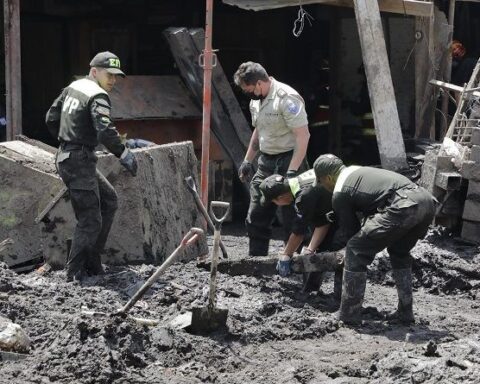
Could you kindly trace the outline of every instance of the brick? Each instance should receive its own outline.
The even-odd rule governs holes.
[[[463,220],[462,226],[461,237],[466,240],[477,243],[480,243],[480,222],[475,222]]]
[[[473,129],[472,127],[472,131],[471,144],[474,145],[480,145],[480,128],[474,127]]]

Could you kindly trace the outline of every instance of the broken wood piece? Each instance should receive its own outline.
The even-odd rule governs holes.
[[[218,264],[218,271],[224,273],[234,276],[240,275],[261,276],[277,275],[276,266],[278,259],[277,257],[250,257],[233,260],[221,260]],[[343,263],[344,251],[337,251],[335,252],[325,252],[308,255],[300,255],[293,257],[291,267],[292,271],[296,273],[312,272],[319,271],[321,272],[334,271]],[[204,269],[210,269],[210,261],[202,261],[197,263],[198,267]]]
[[[40,223],[43,219],[58,202],[64,195],[68,190],[67,186],[63,186],[55,196],[50,200],[46,206],[34,220],[35,224],[36,224]]]

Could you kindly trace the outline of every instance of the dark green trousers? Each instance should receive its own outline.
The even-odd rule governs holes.
[[[96,168],[97,159],[94,152],[83,148],[69,151],[64,151],[60,149],[57,155],[57,168],[60,176],[68,188],[71,202],[77,222],[74,232],[70,254],[67,257],[66,269],[68,274],[73,276],[87,268],[91,258],[103,251],[118,206],[116,193],[113,187],[108,181]]]
[[[391,263],[393,269],[399,269],[410,268],[412,262],[410,251],[415,245],[418,240],[424,237],[433,219],[435,211],[435,205],[433,196],[423,188],[419,187],[413,189],[402,189],[394,193],[386,207],[381,211],[367,218],[359,232],[352,237],[347,243],[345,259],[345,269],[354,272],[365,272],[377,253],[386,248],[389,254]]]

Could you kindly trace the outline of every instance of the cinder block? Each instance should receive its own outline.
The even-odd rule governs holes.
[[[472,145],[471,150],[470,156],[470,160],[480,164],[480,145]]]
[[[460,172],[463,178],[470,180],[476,181],[480,181],[480,165],[473,161],[464,161],[462,165],[462,170],[461,168]]]
[[[480,201],[472,200],[466,200],[464,206],[464,208],[462,218],[466,220],[472,221],[476,221],[480,222]]]
[[[445,190],[456,190],[460,189],[462,177],[458,172],[451,172],[437,171],[435,178],[435,185]]]
[[[473,128],[472,129],[471,144],[474,145],[480,145],[480,128],[476,127],[475,127]]]
[[[466,221],[465,219],[462,224],[462,226],[461,237],[469,241],[477,243],[480,243],[480,222]]]

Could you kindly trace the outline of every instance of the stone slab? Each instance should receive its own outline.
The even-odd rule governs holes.
[[[476,128],[472,128],[471,144],[474,145],[480,145],[480,128],[474,127]]]
[[[466,240],[477,243],[480,243],[480,222],[476,222],[464,220],[462,224],[462,226],[461,237]]]
[[[476,200],[466,200],[465,203],[462,218],[465,220],[480,222],[480,201]]]
[[[480,145],[472,145],[470,155],[470,160],[480,164]]]
[[[471,160],[467,161],[464,161],[462,165],[460,172],[463,178],[470,180],[472,180],[478,182],[480,181],[480,164],[479,164],[474,161],[469,161]]]

